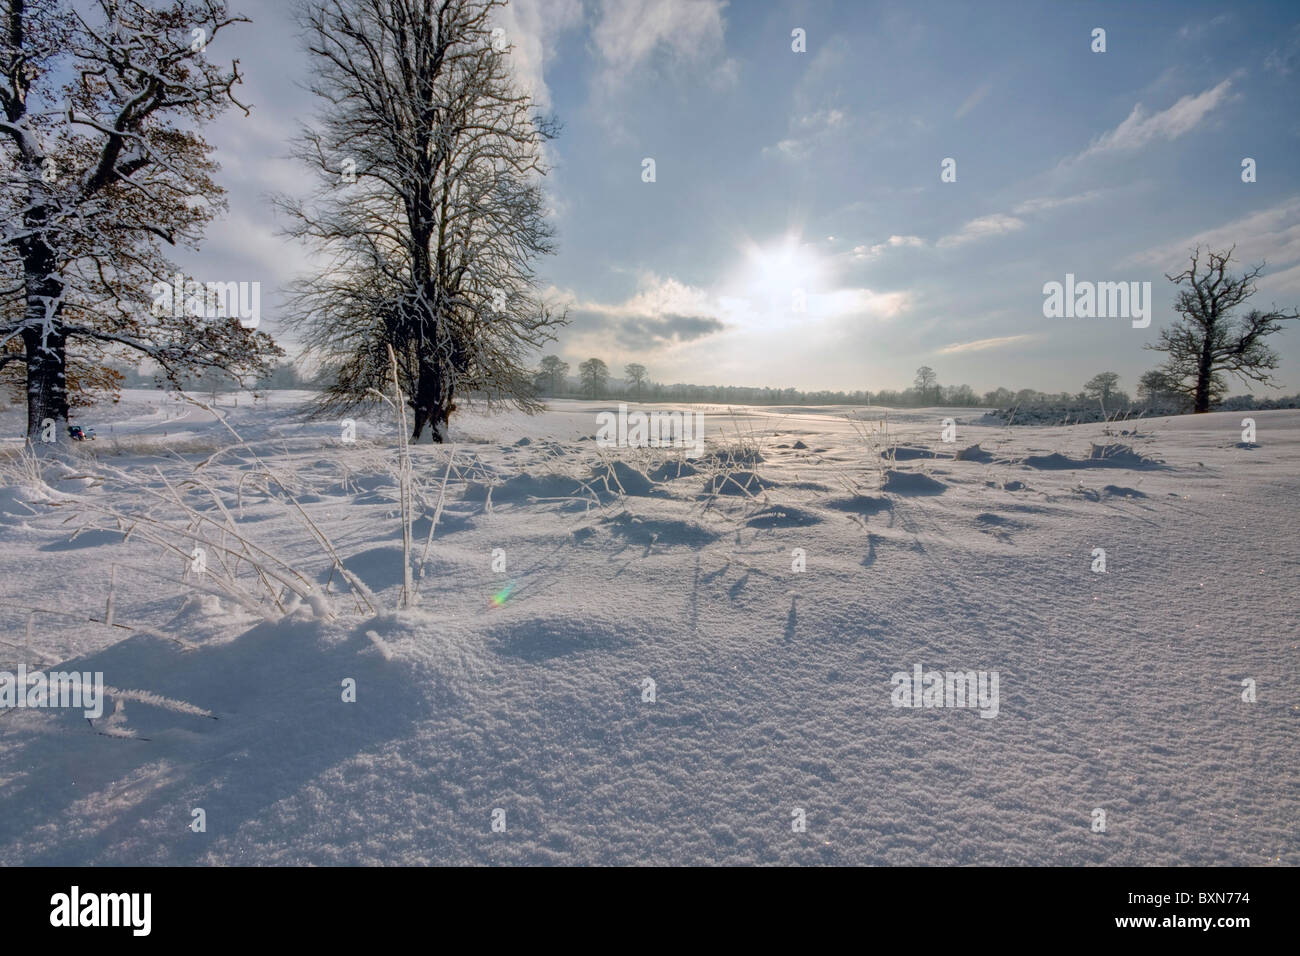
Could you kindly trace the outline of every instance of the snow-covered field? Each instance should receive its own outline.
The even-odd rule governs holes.
[[[557,401],[541,416],[462,414],[452,422],[456,447],[416,446],[412,559],[419,604],[397,610],[404,575],[395,428],[379,419],[357,421],[355,443],[342,443],[339,422],[305,422],[297,410],[307,393],[273,393],[269,406],[224,395],[219,406],[244,446],[207,413],[140,391],[82,421],[99,432],[70,462],[33,466],[10,441],[0,465],[0,667],[103,672],[105,713],[89,722],[78,708],[0,710],[0,859],[9,864],[372,863],[1299,864],[1297,572],[1300,410],[1255,412],[1256,443],[1242,443],[1241,412],[1126,423],[1004,428],[968,424],[980,411],[825,408],[706,408],[707,453],[596,447],[597,403]],[[998,673],[996,708],[902,707],[893,674],[924,670]],[[0,433],[21,434],[20,408],[0,414]],[[205,541],[206,571],[195,570],[192,534]],[[956,442],[940,440],[944,417],[957,419]],[[103,624],[111,589],[115,625]]]

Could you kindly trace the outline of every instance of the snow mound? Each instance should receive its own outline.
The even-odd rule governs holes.
[[[51,820],[50,835],[28,858],[42,865],[97,865],[120,859],[122,833],[131,833],[139,862],[170,865],[201,863],[214,844],[189,832],[190,808],[199,806],[224,835],[262,819],[277,802],[308,788],[326,771],[408,732],[412,725],[431,716],[430,691],[451,683],[448,677],[399,659],[385,660],[362,634],[349,636],[312,621],[290,618],[256,626],[230,641],[186,649],[159,637],[135,635],[91,656],[61,666],[69,670],[104,674],[104,714],[88,723],[80,708],[27,711],[23,718],[45,731],[10,741],[8,756],[36,769],[0,790],[0,845],[12,847]],[[43,759],[54,733],[60,759]],[[355,700],[345,700],[346,682],[355,688]],[[372,620],[361,627],[383,631]],[[103,798],[118,791],[121,799]]]
[[[971,461],[981,463],[987,463],[994,460],[994,456],[990,453],[982,449],[979,443],[977,443],[956,452],[955,459],[961,461]]]
[[[625,627],[606,620],[542,616],[509,623],[496,628],[489,638],[489,645],[502,655],[531,662],[540,662],[552,659],[585,656],[618,650],[631,643]]]
[[[607,492],[612,495],[623,494],[630,496],[649,496],[653,490],[653,481],[640,471],[623,461],[615,461],[610,464],[597,466],[593,471],[591,477],[591,484],[599,492]]]
[[[1158,466],[1163,463],[1144,456],[1134,450],[1130,445],[1119,443],[1112,443],[1100,445],[1093,443],[1090,448],[1089,461],[1104,462],[1107,467],[1131,468],[1148,468]]]
[[[373,547],[343,559],[344,567],[373,592],[379,592],[391,586],[401,584],[403,580],[403,551],[399,545]],[[334,574],[335,586],[340,586],[337,574]],[[347,584],[340,585],[346,590]]]
[[[908,472],[890,469],[886,473],[886,479],[881,489],[889,493],[907,496],[938,495],[944,493],[949,488],[946,484],[919,472]]]
[[[38,506],[48,505],[61,499],[63,495],[44,486],[33,484],[12,485],[0,486],[0,523],[16,523],[46,513],[46,509]]]
[[[692,460],[671,460],[663,463],[649,472],[648,477],[656,483],[660,483],[686,477],[692,477],[698,474],[699,470]]]
[[[1040,456],[1028,456],[1021,463],[1025,466],[1042,470],[1066,470],[1086,468],[1113,468],[1136,469],[1161,467],[1162,462],[1142,456],[1129,445],[1117,444],[1092,445],[1088,457],[1081,459],[1074,458],[1058,453]]]
[[[717,540],[719,535],[707,528],[692,521],[677,519],[647,519],[624,513],[614,517],[605,519],[601,522],[610,532],[632,543],[647,546],[655,544],[698,548]]]
[[[434,530],[434,539],[438,540],[447,535],[473,528],[474,524],[472,515],[460,513],[445,507],[439,516],[438,524]],[[418,542],[424,542],[428,536],[433,515],[423,515],[412,520],[412,536]],[[401,536],[400,520],[393,533],[397,537]]]
[[[1023,529],[1025,525],[1021,522],[990,512],[984,512],[976,515],[975,521],[980,530],[1002,536],[1006,536],[1010,531]]]

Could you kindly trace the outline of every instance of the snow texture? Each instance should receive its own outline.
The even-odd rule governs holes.
[[[888,412],[888,429],[866,433],[853,418],[883,423],[884,409],[718,408],[706,414],[707,455],[693,461],[674,449],[602,449],[590,440],[601,403],[557,401],[541,417],[457,415],[450,447],[414,446],[417,487],[412,556],[419,603],[396,611],[404,574],[393,426],[359,419],[356,444],[341,444],[338,424],[301,419],[302,392],[220,403],[248,446],[226,452],[229,436],[211,416],[140,390],[93,422],[100,437],[66,466],[24,464],[14,442],[0,466],[0,666],[103,672],[105,714],[89,722],[77,708],[0,710],[0,858],[11,864],[1300,864],[1296,616],[1300,411],[1256,411],[1256,446],[1239,448],[1239,412],[1153,419],[1123,437],[1098,424],[1010,427],[966,424],[957,408]],[[311,590],[245,606],[136,531],[125,538],[103,509],[136,514],[159,492],[200,476],[216,489],[238,532],[302,573]],[[1000,711],[893,706],[891,676],[917,665],[940,671],[998,671]],[[290,493],[376,604],[367,612],[288,499]],[[253,481],[254,453],[274,468],[284,487]],[[958,444],[940,441],[942,418],[958,417]],[[113,567],[115,625],[103,624]],[[920,452],[881,457],[891,444]],[[22,432],[12,409],[3,432]],[[207,830],[190,829],[200,807]]]

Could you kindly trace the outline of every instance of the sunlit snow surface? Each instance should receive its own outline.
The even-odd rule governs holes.
[[[419,489],[412,538],[418,607],[396,610],[403,576],[394,426],[359,416],[351,445],[337,420],[303,422],[303,392],[273,392],[269,407],[226,394],[218,406],[248,445],[211,458],[235,439],[206,413],[134,390],[117,406],[80,417],[100,438],[73,451],[86,460],[24,468],[9,441],[0,481],[0,668],[102,671],[111,693],[102,719],[40,708],[0,712],[0,859],[9,864],[372,863],[1299,864],[1297,567],[1300,411],[1224,413],[1106,425],[983,427],[976,411],[829,408],[706,408],[707,452],[598,448],[596,413],[611,404],[557,400],[542,416],[461,414],[454,421],[455,459],[433,539],[425,548],[451,448],[422,444],[411,449]],[[119,532],[97,512],[129,513],[199,474],[218,491],[238,532],[311,582],[313,602],[249,608],[206,590],[181,555]],[[999,715],[986,720],[973,709],[893,707],[891,674],[925,670],[999,672]],[[288,495],[332,543],[377,614],[363,611]],[[254,454],[281,476],[282,487],[250,483]],[[115,620],[133,630],[100,624],[116,565]],[[3,435],[20,435],[22,409],[0,414]],[[957,419],[956,442],[941,441],[943,418]],[[1257,421],[1254,445],[1242,442],[1245,415]],[[1106,573],[1093,572],[1095,548],[1106,549]],[[207,832],[192,832],[195,808],[204,810]]]

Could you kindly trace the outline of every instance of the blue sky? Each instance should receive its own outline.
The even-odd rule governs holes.
[[[1096,371],[1115,370],[1128,390],[1160,357],[1143,349],[1172,318],[1173,286],[1162,274],[1182,268],[1191,244],[1236,245],[1242,262],[1268,262],[1255,305],[1300,306],[1300,8],[1293,3],[1008,3],[718,2],[707,0],[517,0],[500,16],[523,84],[564,123],[550,150],[549,190],[560,252],[539,266],[548,299],[568,308],[572,321],[551,350],[573,363],[598,355],[615,368],[637,360],[659,381],[853,390],[904,387],[923,363],[945,384],[1075,391]],[[267,193],[300,189],[303,172],[285,157],[287,136],[315,105],[297,85],[309,70],[283,2],[231,3],[255,21],[209,47],[212,57],[240,57],[253,116],[226,115],[210,130],[230,193],[231,215],[211,229],[201,254],[179,257],[187,272],[263,282],[268,329],[275,332],[275,289],[310,262],[277,235]],[[1084,281],[1151,281],[1155,308],[1149,329],[1123,319],[1045,319],[1043,285],[1069,273]],[[1294,326],[1275,339],[1286,393],[1300,392],[1300,332]],[[939,181],[944,158],[956,160],[956,182]],[[1257,182],[1241,182],[1244,157],[1257,163]],[[1096,27],[1106,30],[1106,53],[1091,52]],[[806,53],[791,50],[795,28],[806,32]],[[641,179],[645,158],[655,160],[655,182]]]

